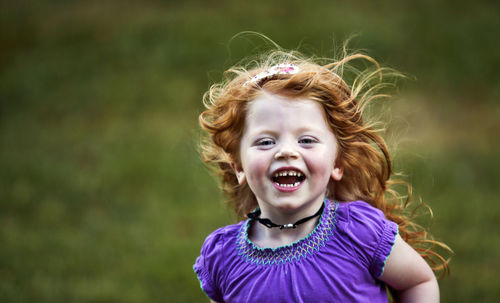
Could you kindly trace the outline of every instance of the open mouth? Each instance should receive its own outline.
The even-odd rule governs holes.
[[[305,177],[301,171],[290,169],[285,169],[287,170],[282,170],[275,172],[271,178],[274,184],[279,187],[286,188],[291,188],[299,186],[305,179]]]

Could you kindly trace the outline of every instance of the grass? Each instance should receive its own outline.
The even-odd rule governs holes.
[[[201,163],[195,147],[198,135],[197,116],[202,109],[201,96],[211,81],[219,79],[222,71],[257,46],[259,41],[229,38],[242,30],[255,30],[268,35],[284,47],[295,48],[300,42],[304,51],[331,56],[334,38],[338,43],[353,33],[360,33],[351,46],[365,49],[379,61],[416,76],[417,81],[407,81],[401,91],[401,100],[390,104],[394,133],[397,142],[395,166],[406,173],[417,194],[433,207],[435,217],[432,232],[456,251],[451,264],[452,275],[441,282],[442,302],[493,302],[500,294],[495,284],[499,266],[500,243],[493,234],[498,222],[499,145],[496,139],[500,81],[493,62],[498,59],[498,41],[490,36],[498,28],[498,5],[488,2],[447,2],[422,1],[408,5],[397,1],[347,3],[287,1],[253,3],[188,1],[182,3],[125,1],[25,1],[3,3],[0,15],[0,287],[1,302],[197,302],[205,299],[191,268],[205,236],[219,226],[233,222],[233,215],[225,209],[215,181]]]

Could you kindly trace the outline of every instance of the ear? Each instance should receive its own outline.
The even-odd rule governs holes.
[[[336,181],[340,181],[342,179],[343,173],[343,168],[339,166],[335,165],[332,170],[331,175],[332,179]]]
[[[246,177],[244,172],[240,164],[236,164],[235,162],[231,162],[231,166],[237,178],[239,185],[243,185],[246,181]]]

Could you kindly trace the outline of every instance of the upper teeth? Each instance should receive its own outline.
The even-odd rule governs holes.
[[[302,177],[302,173],[301,173],[297,171],[289,170],[287,171],[281,171],[274,174],[274,177],[278,177],[282,176],[284,177],[289,176],[293,176]]]

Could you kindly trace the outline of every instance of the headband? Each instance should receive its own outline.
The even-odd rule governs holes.
[[[249,84],[253,84],[257,83],[259,84],[263,81],[272,77],[276,75],[281,75],[296,74],[299,70],[299,69],[296,65],[292,64],[278,64],[273,66],[268,70],[261,72],[254,76],[249,80],[245,82],[243,86],[245,86]]]

